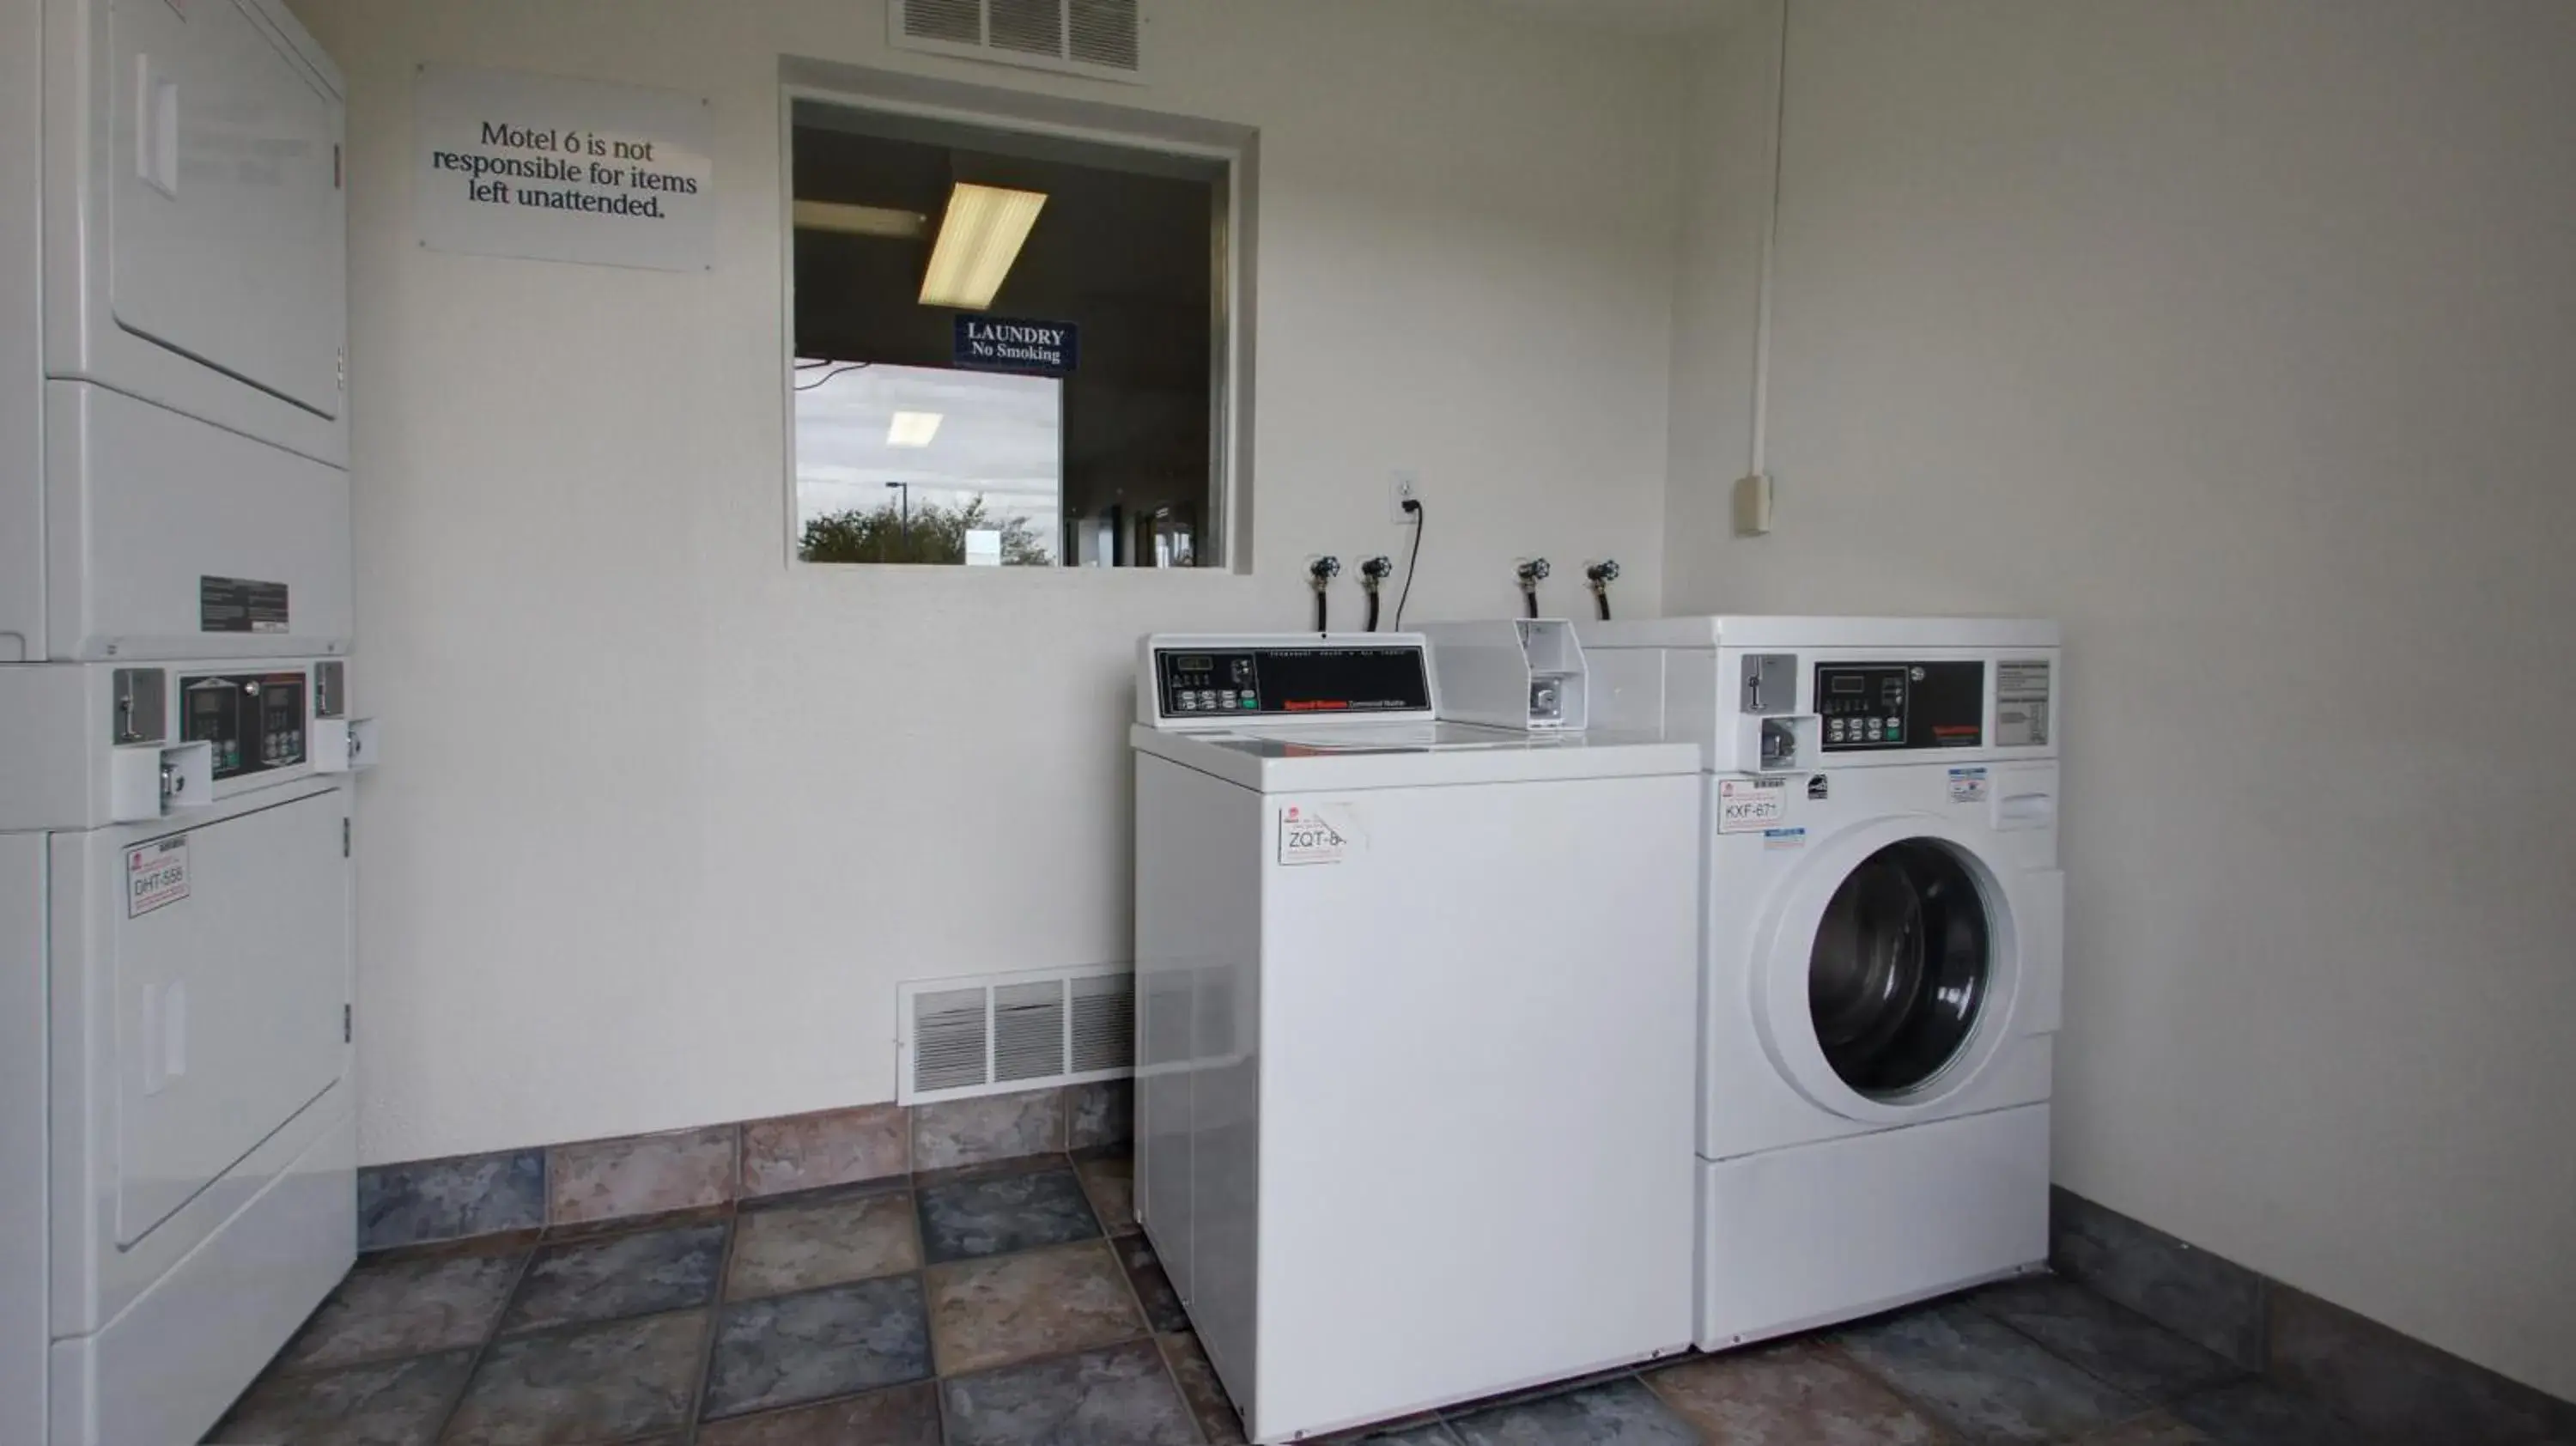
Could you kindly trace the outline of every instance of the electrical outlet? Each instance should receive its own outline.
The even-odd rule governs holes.
[[[1401,469],[1392,473],[1390,483],[1390,520],[1399,525],[1410,525],[1418,522],[1418,514],[1406,511],[1405,503],[1422,501],[1420,474],[1410,469]]]

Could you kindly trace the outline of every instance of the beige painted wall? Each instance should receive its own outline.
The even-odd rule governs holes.
[[[2576,889],[2570,889],[2576,481],[2576,8],[2543,0],[2133,4],[2133,0],[1793,0],[1770,431],[1779,530],[1746,542],[1725,532],[1724,482],[1743,470],[1758,229],[1759,134],[1720,123],[1769,87],[1771,11],[1703,59],[1675,392],[1668,608],[2054,614],[2067,625],[2069,952],[2057,1130],[2057,1177],[2081,1193],[2563,1396],[2576,1396],[2568,1316],[2576,1301]]]
[[[1658,598],[1679,57],[1653,40],[1603,38],[1466,0],[1228,0],[1157,7],[1151,86],[1107,85],[888,53],[881,0],[298,1],[350,82],[353,404],[361,621],[355,688],[387,729],[387,762],[365,785],[359,930],[363,1156],[373,1162],[687,1125],[892,1098],[897,980],[1126,958],[1130,930],[1127,722],[1134,641],[1148,629],[1305,627],[1304,557],[1399,552],[1387,473],[1418,467],[1433,514],[1413,616],[1493,614],[1511,606],[1514,555],[1618,556],[1639,607]],[[804,569],[785,562],[778,75],[782,55],[901,68],[1253,125],[1261,132],[1256,564],[1251,576]],[[409,143],[413,67],[424,60],[500,66],[683,89],[714,100],[718,267],[681,276],[430,252],[415,242]]]

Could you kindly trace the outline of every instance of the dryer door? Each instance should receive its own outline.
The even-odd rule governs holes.
[[[230,1172],[266,1138],[340,1079],[347,1065],[343,1008],[348,999],[350,866],[341,849],[346,796],[332,789],[125,847],[115,863],[127,897],[113,918],[116,1245],[129,1247]],[[225,1187],[244,1196],[264,1181],[234,1180]]]
[[[2013,1005],[2025,977],[2023,916],[2007,880],[1968,836],[1933,817],[1881,821],[1824,844],[1778,895],[1764,931],[1755,985],[1757,1023],[1775,1064],[1814,1103],[1850,1118],[1893,1123],[1921,1113],[1970,1085],[2012,1032]]]
[[[236,0],[191,5],[119,4],[112,7],[110,259],[114,320],[126,330],[328,419],[340,415],[345,247],[339,152],[341,103],[253,7]]]

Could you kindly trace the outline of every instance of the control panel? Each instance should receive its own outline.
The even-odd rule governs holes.
[[[1909,663],[1819,663],[1815,668],[1814,711],[1820,718],[1824,753],[1981,747],[1983,741],[1985,663],[1981,661],[1924,661]]]
[[[307,761],[307,679],[302,671],[184,676],[180,679],[182,739],[206,743],[211,747],[213,777],[218,780],[298,765]]]
[[[1417,643],[1379,646],[1263,646],[1154,649],[1156,701],[1162,717],[1192,720],[1428,711],[1433,706],[1427,650]]]

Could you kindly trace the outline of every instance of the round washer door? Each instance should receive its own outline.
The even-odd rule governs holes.
[[[1823,844],[1786,885],[1760,935],[1754,982],[1756,1023],[1775,1065],[1813,1102],[1848,1118],[1887,1123],[1918,1114],[1972,1084],[2006,1036],[2020,970],[2012,904],[2005,883],[1967,838],[1934,819],[1885,820]]]

